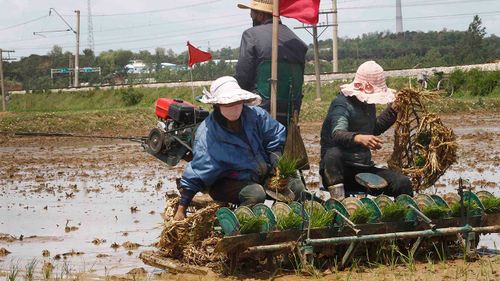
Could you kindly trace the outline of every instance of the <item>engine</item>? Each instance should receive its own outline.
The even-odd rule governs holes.
[[[208,116],[209,112],[190,103],[179,99],[159,98],[156,103],[155,111],[156,115],[159,119],[157,126],[150,131],[147,141],[143,145],[147,152],[171,166],[177,165],[181,159],[188,161],[192,160],[192,148],[196,129],[199,124]]]

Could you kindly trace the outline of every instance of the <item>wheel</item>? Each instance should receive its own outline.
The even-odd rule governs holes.
[[[437,85],[437,90],[444,90],[444,93],[445,97],[450,97],[452,96],[454,92],[454,88],[450,80],[448,79],[442,79],[444,80],[440,80]]]
[[[151,150],[154,154],[156,154],[160,153],[163,147],[165,135],[164,134],[160,129],[156,128],[155,128],[150,131],[150,133],[148,139],[148,145]]]

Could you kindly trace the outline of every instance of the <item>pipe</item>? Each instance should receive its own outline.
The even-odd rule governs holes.
[[[429,225],[432,230],[434,230],[436,229],[436,225],[431,222],[433,221],[429,218],[419,210],[415,207],[413,205],[409,204],[407,207],[413,210],[423,221]]]
[[[360,231],[360,230],[356,228],[356,224],[355,224],[350,220],[342,214],[342,213],[335,209],[332,210],[343,219],[347,224],[355,233],[357,236]]]
[[[270,252],[287,249],[292,249],[296,246],[296,242],[288,242],[286,243],[274,244],[270,245],[256,246],[250,247],[244,252],[249,254],[259,252]]]
[[[382,234],[378,234],[359,236],[352,236],[340,237],[317,239],[306,239],[306,245],[316,246],[345,244],[353,242],[370,242],[395,239],[407,238],[424,237],[445,236],[460,233],[476,232],[477,233],[500,233],[500,225],[480,227],[471,227],[469,224],[462,227],[457,227],[443,228],[432,230],[413,231],[407,232],[399,232]]]

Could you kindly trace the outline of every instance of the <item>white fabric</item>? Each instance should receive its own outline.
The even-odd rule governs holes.
[[[210,88],[210,92],[203,88],[203,95],[200,101],[204,103],[211,104],[228,104],[240,101],[243,101],[247,104],[256,105],[260,104],[261,100],[260,96],[245,90],[241,89],[238,83],[234,77],[228,76],[223,76],[213,81]]]

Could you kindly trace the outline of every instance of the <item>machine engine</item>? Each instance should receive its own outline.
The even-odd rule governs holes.
[[[151,130],[147,140],[143,145],[147,152],[171,166],[177,165],[180,160],[190,161],[192,158],[192,148],[196,129],[199,124],[208,116],[209,112],[190,103],[179,99],[159,98],[156,103],[155,113],[159,120],[156,127]]]

